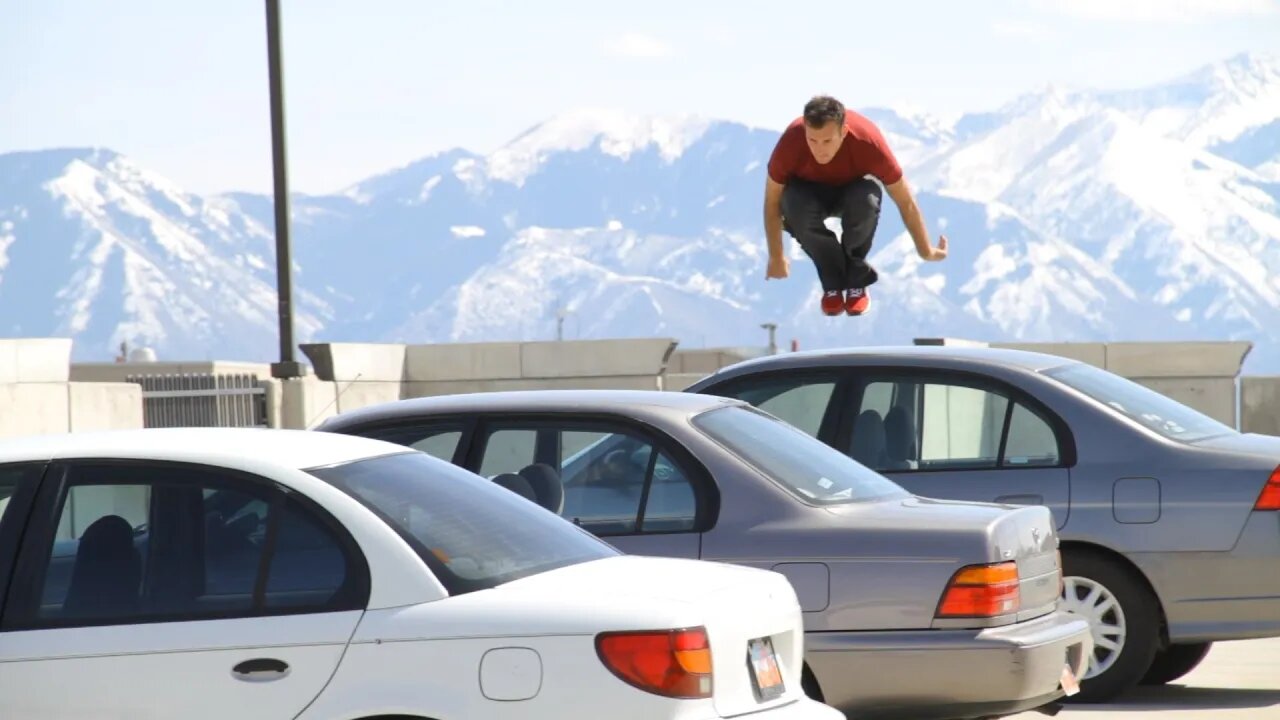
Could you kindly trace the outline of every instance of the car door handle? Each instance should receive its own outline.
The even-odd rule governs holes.
[[[1044,505],[1044,499],[1042,495],[1028,494],[1016,494],[997,497],[994,501],[999,504],[1024,505]]]
[[[233,675],[238,679],[249,681],[259,681],[274,680],[282,678],[288,674],[289,668],[288,664],[281,660],[270,658],[256,658],[243,661],[233,667]]]

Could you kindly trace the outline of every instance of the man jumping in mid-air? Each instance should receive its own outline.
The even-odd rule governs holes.
[[[869,307],[868,287],[879,279],[875,270],[866,260],[879,219],[882,191],[871,175],[880,181],[893,199],[922,259],[929,261],[943,260],[947,254],[947,237],[941,236],[937,247],[931,246],[923,217],[903,177],[902,169],[877,126],[830,96],[816,96],[806,103],[802,116],[791,123],[774,148],[768,164],[764,208],[764,220],[769,256],[765,279],[788,277],[790,267],[782,246],[782,230],[789,232],[814,263],[822,287],[821,308],[828,315],[862,315]],[[843,225],[840,239],[824,224],[828,217],[839,217]]]

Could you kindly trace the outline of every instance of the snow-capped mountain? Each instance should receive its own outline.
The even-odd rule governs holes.
[[[674,335],[686,346],[761,344],[763,322],[778,322],[780,340],[797,339],[803,347],[909,341],[914,337],[948,335],[994,340],[1250,339],[1249,371],[1280,371],[1280,59],[1244,55],[1151,88],[1106,92],[1049,88],[952,122],[875,107],[863,111],[882,127],[916,189],[930,229],[949,235],[952,257],[939,264],[919,262],[893,203],[886,199],[872,261],[882,271],[869,316],[827,319],[816,310],[817,283],[811,264],[789,237],[792,278],[767,282],[760,216],[764,167],[779,131],[693,116],[642,117],[601,110],[570,111],[537,125],[488,155],[457,149],[410,162],[331,195],[292,197],[300,340],[463,341],[553,337],[559,312],[568,338]],[[77,335],[77,354],[101,357],[122,339],[156,346],[163,357],[275,357],[271,197],[245,194],[199,199],[107,152],[50,151],[0,157],[0,321],[9,333]]]
[[[224,199],[195,197],[112,152],[92,149],[0,154],[0,328],[6,336],[73,336],[78,357],[111,357],[122,341],[159,348],[168,357],[203,359],[229,352],[267,358],[278,345],[272,233]],[[321,327],[327,307],[305,297],[298,322],[301,332],[310,333]]]

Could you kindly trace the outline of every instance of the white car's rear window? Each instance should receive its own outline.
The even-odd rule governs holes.
[[[415,549],[452,595],[490,588],[523,577],[574,564],[617,555],[618,551],[584,530],[516,494],[473,473],[417,451],[373,458],[309,471],[357,499],[387,522]]]

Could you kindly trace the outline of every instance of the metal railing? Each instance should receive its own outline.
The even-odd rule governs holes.
[[[170,374],[166,375],[130,375],[126,381],[142,385],[144,427],[268,427],[265,390],[257,377],[251,374]]]

